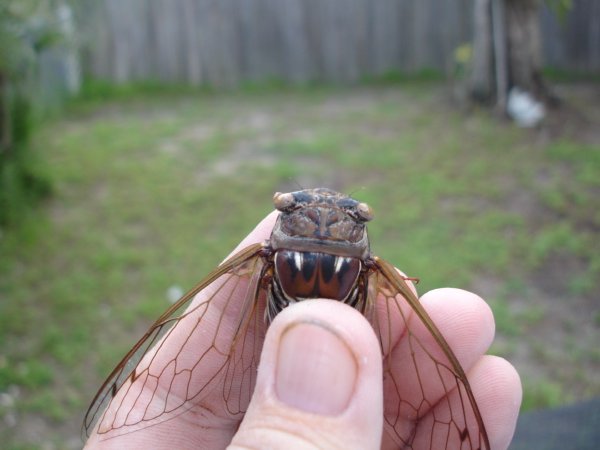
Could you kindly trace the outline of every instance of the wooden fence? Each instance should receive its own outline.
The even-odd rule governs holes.
[[[87,0],[79,10],[80,26],[86,37],[84,71],[93,77],[119,82],[146,80],[227,86],[246,81],[274,78],[295,82],[318,80],[346,82],[392,71],[408,73],[430,68],[444,71],[452,65],[454,48],[470,40],[472,28],[472,0]],[[562,28],[548,12],[542,14],[545,58],[555,68],[600,71],[600,0],[575,0],[575,7]]]
[[[546,65],[561,69],[600,73],[600,0],[573,0],[573,7],[563,24],[559,24],[553,16],[545,9],[542,15],[542,32],[544,39],[544,61]]]

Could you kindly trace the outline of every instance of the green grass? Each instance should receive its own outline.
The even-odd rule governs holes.
[[[351,90],[324,87],[252,89],[231,93],[175,91],[143,96],[136,90],[113,93],[105,102],[100,87],[72,107],[64,118],[49,122],[34,139],[34,147],[42,158],[44,172],[51,174],[55,193],[40,212],[16,229],[3,230],[0,246],[0,392],[18,386],[18,413],[22,423],[37,418],[46,424],[47,440],[59,442],[78,434],[82,414],[99,383],[150,322],[168,306],[164,294],[171,285],[190,287],[210,271],[270,209],[273,191],[315,186],[335,187],[371,204],[376,215],[370,230],[373,251],[421,280],[420,291],[448,285],[469,288],[483,278],[496,280],[499,286],[479,293],[489,298],[496,315],[498,332],[507,340],[501,351],[508,358],[519,345],[531,346],[534,357],[537,343],[532,330],[545,324],[549,314],[543,304],[527,304],[531,282],[557,258],[573,267],[561,284],[571,295],[591,295],[598,287],[600,256],[594,249],[600,221],[597,193],[600,165],[598,148],[569,139],[537,144],[531,133],[500,123],[481,111],[465,117],[446,104],[438,86],[427,82],[399,86],[385,84]],[[552,406],[583,392],[568,379],[549,379],[525,392],[525,407]],[[37,448],[18,424],[15,429],[0,429],[0,439],[13,448]],[[598,356],[582,350],[577,357],[598,367]],[[566,350],[560,363],[570,361]]]
[[[544,380],[525,381],[523,388],[524,390],[522,408],[526,410],[545,408],[550,408],[559,406],[565,402],[565,395],[560,384]]]

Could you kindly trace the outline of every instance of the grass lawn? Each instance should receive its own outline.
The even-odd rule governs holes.
[[[492,303],[497,322],[497,339],[491,352],[510,358],[520,371],[525,388],[524,409],[552,406],[600,395],[600,313],[597,294],[600,282],[600,131],[591,124],[600,122],[600,85],[561,86],[561,92],[576,113],[555,113],[540,130],[521,130],[481,111],[461,112],[452,107],[442,85],[417,83],[348,89],[248,90],[231,93],[180,93],[126,96],[103,102],[92,101],[76,103],[64,117],[45,124],[34,139],[42,170],[50,174],[56,189],[53,198],[15,230],[4,230],[0,236],[0,441],[5,449],[80,448],[80,424],[89,402],[102,380],[152,321],[168,306],[166,291],[173,286],[189,288],[211,270],[270,209],[273,192],[321,186],[346,192],[371,205],[377,215],[370,228],[373,252],[420,279],[420,292],[449,285],[473,290]]]

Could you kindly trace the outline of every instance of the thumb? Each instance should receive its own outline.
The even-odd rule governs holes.
[[[268,329],[259,367],[255,392],[243,421],[229,448],[234,449],[260,448],[265,449],[380,449],[383,421],[382,366],[379,344],[371,326],[358,311],[337,301],[327,300],[306,300],[288,307],[277,316]]]

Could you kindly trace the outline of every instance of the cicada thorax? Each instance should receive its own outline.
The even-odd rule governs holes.
[[[359,258],[335,255],[321,252],[307,252],[291,250],[280,250],[275,253],[273,264],[274,268],[274,276],[269,287],[268,310],[268,321],[270,322],[280,311],[291,303],[312,298],[323,298],[341,301],[354,307],[361,303],[364,297],[363,281],[361,277],[363,270],[363,264]]]
[[[283,194],[277,193],[274,198],[275,205],[281,212],[273,230],[269,244],[273,255],[272,264],[272,276],[269,286],[267,317],[269,322],[284,308],[291,303],[312,298],[323,298],[337,300],[361,309],[366,295],[366,283],[365,262],[370,258],[369,243],[365,223],[372,218],[370,208],[365,204],[328,189],[316,189]]]

